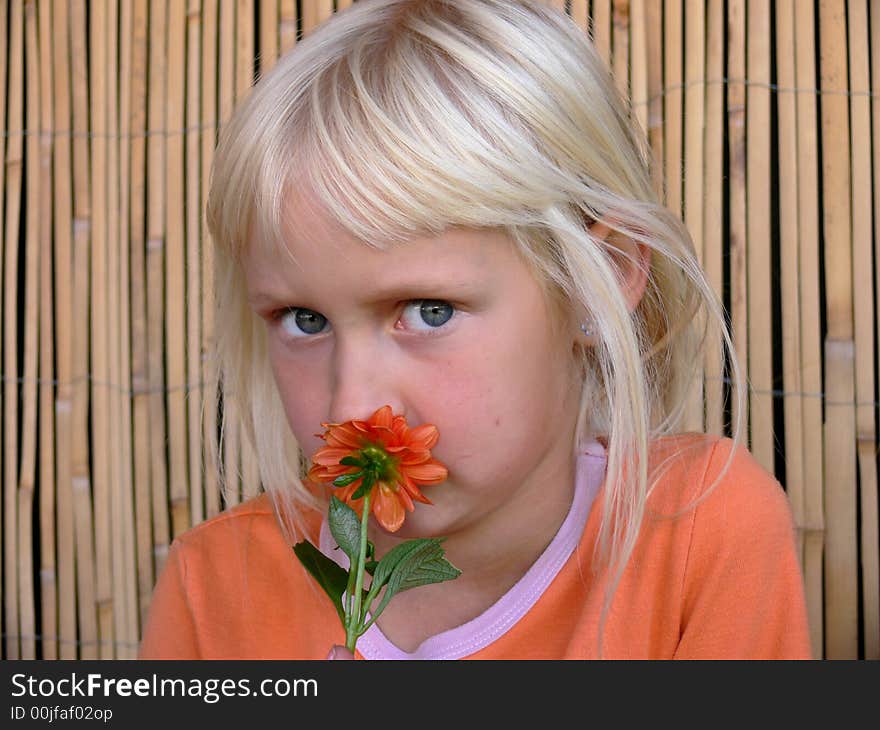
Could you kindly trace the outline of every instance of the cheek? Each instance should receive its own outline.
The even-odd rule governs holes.
[[[443,360],[442,366],[436,369],[430,383],[422,382],[411,395],[420,417],[437,426],[441,434],[437,449],[438,459],[444,451],[448,456],[462,456],[484,450],[487,444],[501,435],[522,415],[524,388],[528,387],[528,371],[524,369],[521,354],[518,361],[502,337],[494,340],[483,339],[480,346],[461,350]]]
[[[567,343],[554,341],[541,323],[507,332],[496,329],[494,336],[482,339],[480,347],[471,349],[444,363],[431,389],[431,401],[424,404],[423,416],[435,418],[441,433],[441,444],[457,455],[493,452],[501,442],[511,445],[527,443],[535,438],[535,432],[546,434],[571,405],[572,368],[568,363]]]
[[[326,405],[321,397],[321,387],[320,375],[312,369],[295,367],[270,351],[270,360],[278,394],[283,406],[291,431],[305,452],[309,454],[325,444],[323,440],[314,435],[322,430],[320,424],[326,418]]]

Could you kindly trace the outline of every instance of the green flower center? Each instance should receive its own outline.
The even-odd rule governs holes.
[[[382,481],[392,486],[396,486],[397,476],[396,460],[382,448],[375,445],[371,444],[360,450],[359,455],[364,466],[364,471],[372,472],[375,476],[375,481]]]

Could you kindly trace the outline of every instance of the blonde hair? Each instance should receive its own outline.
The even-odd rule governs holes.
[[[648,442],[677,430],[713,325],[724,339],[737,395],[742,400],[741,379],[720,302],[699,266],[689,234],[679,218],[659,203],[651,181],[647,143],[586,33],[565,15],[535,0],[362,0],[331,18],[293,48],[262,78],[223,128],[215,157],[207,215],[215,246],[217,341],[218,375],[240,405],[243,431],[256,453],[262,484],[272,497],[290,537],[301,527],[296,518],[302,507],[317,505],[302,483],[304,456],[292,435],[273,384],[262,330],[247,305],[239,258],[254,240],[282,248],[286,197],[292,189],[309,190],[332,218],[369,246],[399,245],[418,235],[437,235],[450,226],[504,229],[563,311],[588,312],[596,345],[579,349],[584,378],[575,444],[591,433],[607,438],[607,477],[597,557],[611,569],[605,614],[638,536],[649,491]],[[646,293],[631,313],[620,287],[617,244],[627,239],[650,247],[651,261]],[[593,234],[589,225],[600,220],[613,232],[605,241]],[[740,442],[740,422],[735,423],[734,443]]]

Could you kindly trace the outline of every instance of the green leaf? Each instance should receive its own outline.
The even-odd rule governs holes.
[[[365,559],[365,571],[371,576],[373,575],[375,570],[378,565],[378,561],[375,560],[375,547],[372,541],[367,540],[367,545]]]
[[[342,465],[362,467],[365,466],[364,462],[356,457],[350,456],[346,456],[338,462]]]
[[[415,539],[404,542],[396,546],[391,550],[379,561],[379,565],[373,577],[373,586],[378,587],[387,583],[393,571],[400,562],[408,557],[413,551],[432,546],[439,546],[439,542],[434,538],[426,539]]]
[[[294,545],[293,549],[297,557],[306,569],[316,580],[332,601],[341,621],[345,624],[344,611],[342,604],[342,596],[346,589],[348,580],[348,573],[309,542],[304,541]]]
[[[360,549],[360,542],[361,530],[360,521],[355,511],[346,504],[332,495],[328,515],[328,522],[330,530],[339,547],[349,556],[351,566],[356,565]]]
[[[373,471],[368,471],[364,477],[364,480],[352,496],[352,499],[359,499],[363,497],[371,490],[376,478]]]
[[[381,602],[373,613],[373,620],[382,612],[393,596],[402,591],[424,585],[452,580],[462,573],[446,560],[441,545],[442,539],[428,538],[407,541],[397,546],[383,557],[375,571],[370,591],[375,595],[384,584],[385,589]]]
[[[347,486],[363,476],[363,471],[342,475],[333,480],[333,487],[343,487]]]

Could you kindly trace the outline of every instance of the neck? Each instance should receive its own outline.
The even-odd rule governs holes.
[[[524,480],[519,490],[501,505],[463,528],[452,531],[445,539],[443,545],[447,559],[462,571],[462,575],[450,584],[438,584],[441,592],[456,592],[448,586],[461,589],[475,590],[482,586],[488,593],[501,595],[520,579],[548,546],[570,511],[573,499],[576,463],[566,442],[561,439],[558,453],[549,454]],[[371,526],[370,536],[380,557],[403,540]]]

